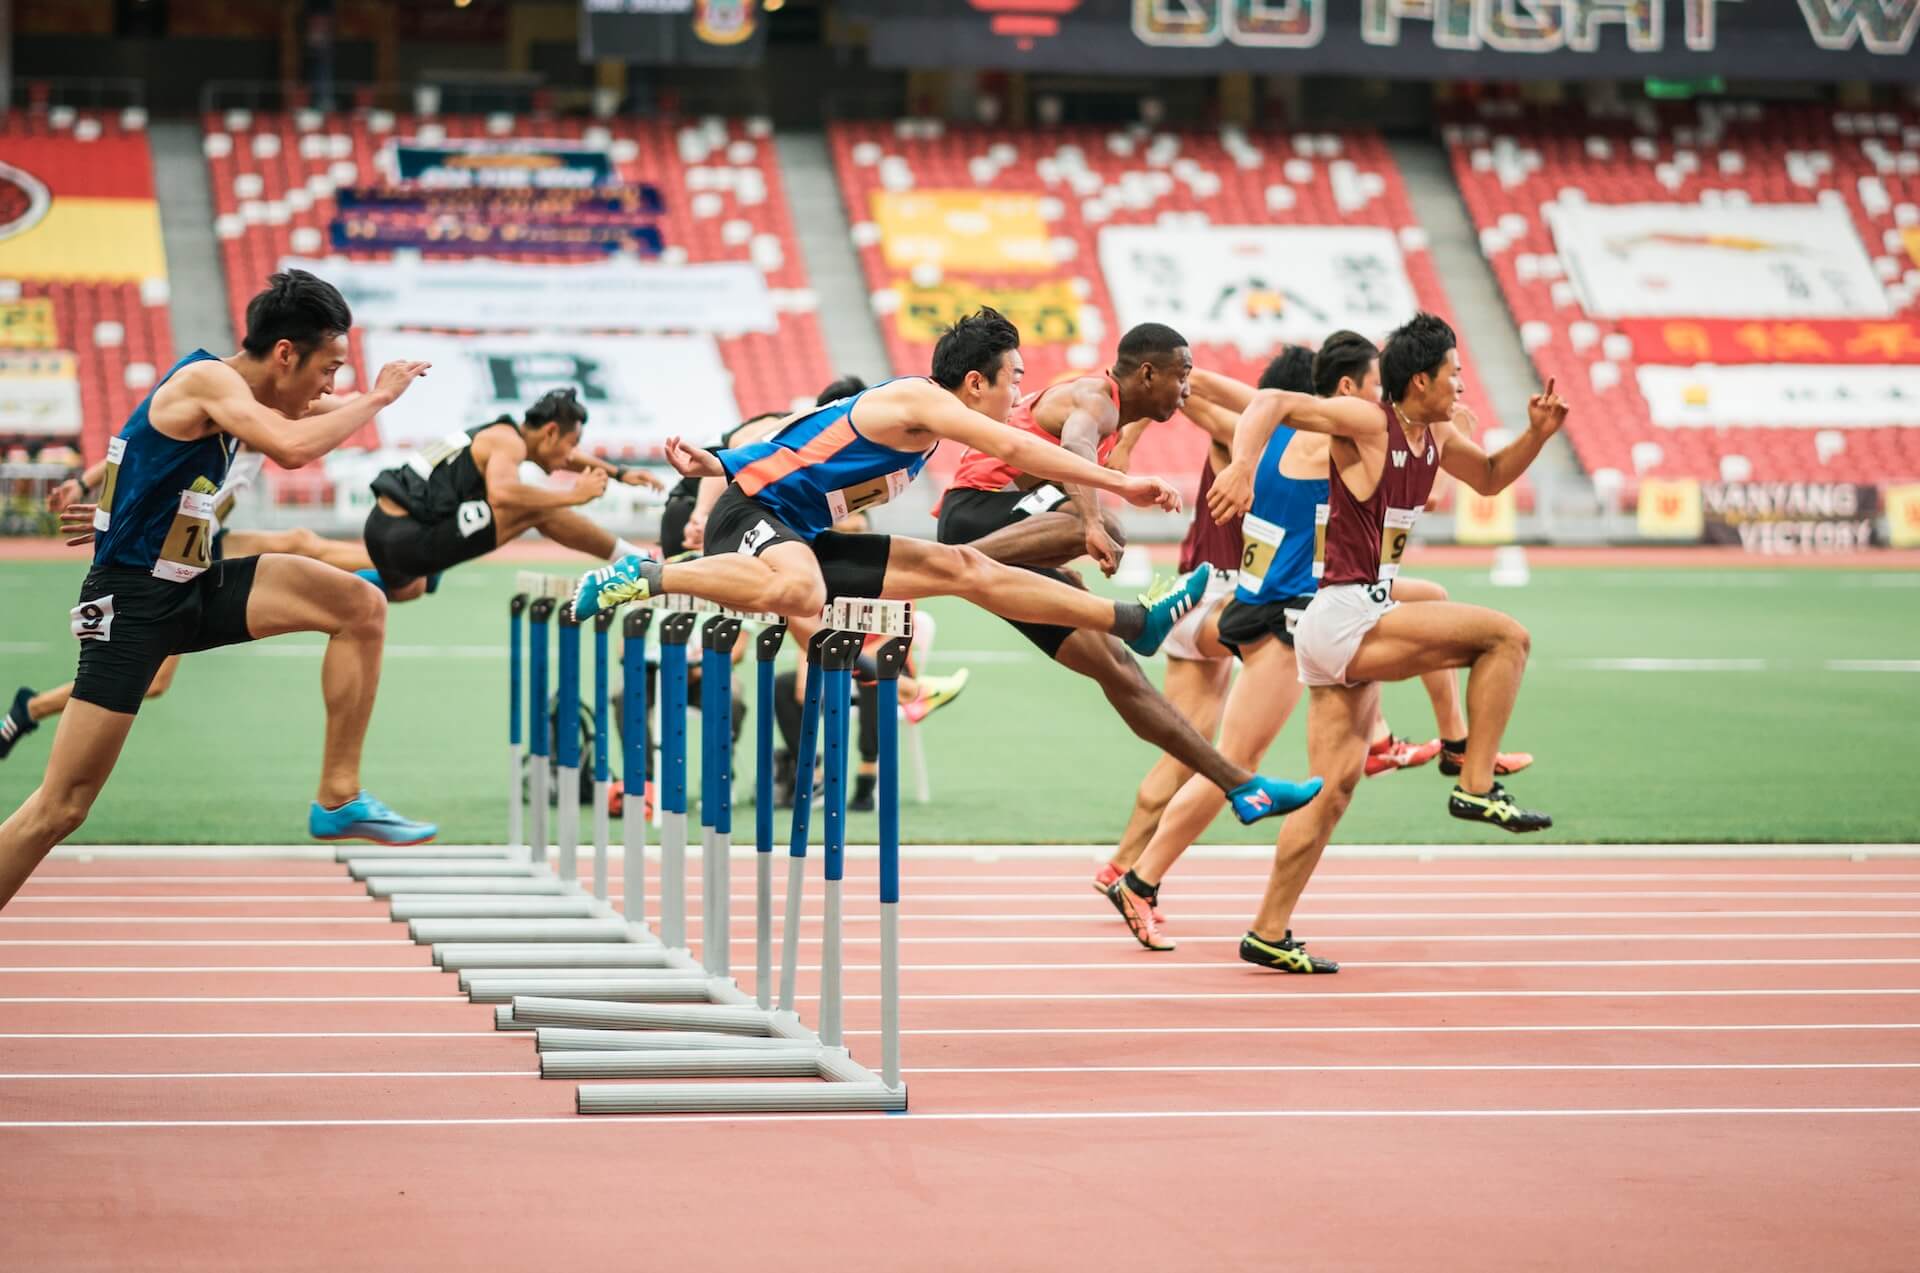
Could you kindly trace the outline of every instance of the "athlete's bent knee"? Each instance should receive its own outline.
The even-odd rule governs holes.
[[[819,615],[827,603],[826,589],[823,581],[816,577],[778,574],[768,586],[766,608],[784,615]]]
[[[68,838],[82,826],[88,815],[93,801],[93,793],[83,788],[71,788],[61,792],[41,791],[38,802],[37,819],[40,825],[40,838],[51,846]]]
[[[377,636],[383,634],[387,610],[387,599],[378,587],[364,580],[355,578],[340,612],[341,630],[354,632],[361,635]]]

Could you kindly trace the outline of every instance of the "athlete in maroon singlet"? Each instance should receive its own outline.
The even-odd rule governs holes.
[[[1362,775],[1379,682],[1406,679],[1439,669],[1467,667],[1468,739],[1461,777],[1448,800],[1451,815],[1518,833],[1550,827],[1551,818],[1519,807],[1493,778],[1497,748],[1515,703],[1529,648],[1528,632],[1510,616],[1448,600],[1401,607],[1391,593],[1408,537],[1441,468],[1480,494],[1493,495],[1517,480],[1564,421],[1568,407],[1548,388],[1528,402],[1529,426],[1520,438],[1490,457],[1472,438],[1473,419],[1458,403],[1460,371],[1453,331],[1439,318],[1423,313],[1388,337],[1380,362],[1384,403],[1273,392],[1284,425],[1331,436],[1330,508],[1323,579],[1294,636],[1300,680],[1310,688],[1307,750],[1311,771],[1327,782],[1322,796],[1283,825],[1263,904],[1239,951],[1247,961],[1292,972],[1333,971],[1332,963],[1308,955],[1288,927],[1295,905]],[[1217,510],[1244,511],[1252,500],[1250,484],[1223,473],[1210,501]]]

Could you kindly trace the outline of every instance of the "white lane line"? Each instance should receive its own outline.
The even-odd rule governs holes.
[[[1920,1031],[1920,1023],[1793,1023],[1789,1024],[1613,1023],[1592,1024],[1407,1025],[1323,1026],[1190,1026],[902,1028],[901,1034],[920,1037],[1194,1035],[1231,1036],[1273,1036],[1618,1033],[1756,1033],[1859,1031]],[[510,1032],[491,1033],[464,1029],[436,1031],[209,1031],[0,1032],[0,1039],[48,1040],[413,1039],[443,1039],[453,1041],[496,1040],[499,1045],[524,1046],[524,1035]],[[878,1029],[848,1029],[848,1037],[878,1037]]]
[[[1658,960],[1502,959],[1446,960],[1340,960],[1346,969],[1496,968],[1556,969],[1561,968],[1766,968],[1777,971],[1784,967],[1920,966],[1920,957],[1795,958],[1784,965],[1777,955],[1758,955],[1748,958]],[[401,974],[451,976],[455,972],[435,965],[292,965],[130,965],[0,966],[0,974],[73,976],[267,974]],[[1198,962],[1159,962],[1133,951],[1121,951],[1115,959],[1104,962],[1035,963],[1030,961],[943,963],[902,962],[902,971],[936,973],[1050,973],[1060,971],[1218,973],[1223,970],[1242,970],[1249,966],[1239,959]],[[619,971],[582,966],[534,967],[540,975],[556,977],[618,975]],[[878,963],[843,963],[845,972],[878,972]],[[463,969],[467,972],[500,974],[512,969]]]
[[[1563,666],[1580,670],[1636,672],[1758,672],[1768,670],[1770,663],[1767,659],[1747,658],[1680,658],[1631,657],[1625,658],[1564,659],[1557,661]]]
[[[1235,992],[1067,991],[913,994],[911,1003],[1044,1001],[1051,1002],[1147,1001],[1240,1001],[1291,1002],[1318,1000],[1606,998],[1853,997],[1920,996],[1920,987],[1866,988],[1765,988],[1611,989],[1401,990],[1397,991],[1329,992],[1284,990]],[[369,996],[338,995],[220,996],[0,996],[0,1004],[163,1003],[368,1003],[429,1002],[468,1005],[466,997],[450,992],[445,994]],[[879,994],[845,994],[845,1002],[878,1002]],[[802,994],[799,998],[814,999],[818,994]]]
[[[1917,918],[1920,910],[1849,909],[1727,910],[1619,911],[1306,911],[1295,915],[1296,921],[1315,922],[1362,920],[1467,920],[1484,921],[1592,919],[1698,919]],[[182,924],[403,924],[383,916],[314,917],[310,916],[6,916],[0,916],[0,924],[104,923],[130,925]],[[1113,924],[1114,916],[1090,906],[1086,912],[1030,912],[1017,914],[965,912],[908,914],[907,922],[961,922],[1002,925],[1036,921]],[[1245,920],[1245,913],[1181,913],[1176,918],[1185,921],[1218,921]],[[847,913],[844,918],[847,923],[874,923],[881,917],[876,913]],[[729,916],[734,927],[751,928],[755,921],[753,914]],[[689,911],[689,923],[698,923],[703,917],[699,911]]]
[[[905,1067],[903,1073],[957,1075],[1289,1073],[1314,1074],[1379,1073],[1688,1072],[1902,1070],[1920,1069],[1920,1062],[1652,1063],[1512,1063],[1299,1065],[1277,1064],[1188,1064],[1096,1066],[975,1066]],[[0,1073],[0,1081],[108,1081],[330,1079],[540,1078],[537,1068],[511,1070],[291,1071]]]
[[[122,1130],[347,1127],[558,1126],[584,1128],[607,1123],[789,1123],[811,1125],[829,1121],[883,1122],[888,1121],[982,1122],[1179,1120],[1268,1120],[1503,1119],[1526,1120],[1610,1118],[1812,1117],[1920,1114],[1920,1106],[1797,1106],[1516,1108],[1498,1109],[1352,1109],[1033,1111],[950,1111],[946,1112],[683,1115],[635,1115],[326,1119],[90,1120],[12,1120],[0,1122],[0,1130]]]
[[[1920,673],[1920,660],[1828,660],[1825,665],[1827,670],[1832,671],[1856,673]]]

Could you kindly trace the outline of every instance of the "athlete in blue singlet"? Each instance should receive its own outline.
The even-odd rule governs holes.
[[[371,390],[342,405],[330,398],[335,371],[346,361],[351,314],[336,288],[303,271],[286,271],[249,303],[243,349],[224,360],[198,350],[168,370],[110,445],[102,495],[93,510],[95,557],[70,618],[80,649],[72,701],[62,715],[42,784],[0,827],[0,906],[10,899],[45,854],[80,826],[109,776],[150,682],[168,656],[303,630],[329,634],[321,678],[328,714],[322,773],[308,828],[316,838],[415,843],[433,837],[433,825],[402,818],[359,789],[359,758],[379,676],[386,604],[373,585],[317,561],[280,555],[213,560],[213,501],[238,442],[289,468],[305,465],[336,447],[398,397],[427,364],[398,362],[384,366]]]
[[[1113,492],[1136,505],[1178,509],[1179,497],[1166,481],[1111,470],[1005,424],[1023,375],[1018,329],[995,311],[983,310],[958,322],[936,345],[931,378],[903,377],[797,415],[767,440],[716,454],[669,439],[668,459],[684,475],[730,479],[707,521],[704,558],[681,564],[631,557],[583,577],[573,602],[579,618],[630,600],[675,593],[700,596],[731,608],[813,619],[834,595],[902,599],[957,595],[1007,619],[1109,632],[1143,655],[1156,651],[1180,617],[1203,595],[1209,571],[1196,569],[1165,595],[1118,603],[1049,576],[997,563],[976,550],[906,537],[842,533],[828,529],[842,516],[883,503],[901,492],[944,438],[1001,457],[1032,477]],[[1229,796],[1246,823],[1297,808],[1319,791],[1318,781],[1284,784],[1233,765]]]

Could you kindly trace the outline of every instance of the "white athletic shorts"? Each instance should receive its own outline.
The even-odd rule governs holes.
[[[1320,588],[1302,616],[1295,632],[1294,649],[1300,682],[1310,687],[1346,686],[1348,666],[1365,636],[1386,613],[1400,604],[1392,598],[1390,582],[1371,584],[1351,584]]]
[[[1214,613],[1234,594],[1237,584],[1234,576],[1216,568],[1212,570],[1206,591],[1202,598],[1173,628],[1162,648],[1167,657],[1204,662],[1208,657],[1198,649],[1199,638],[1209,616]]]

